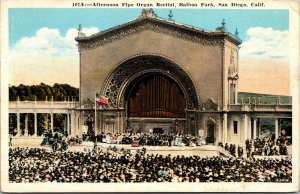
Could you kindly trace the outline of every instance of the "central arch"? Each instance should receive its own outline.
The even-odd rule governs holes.
[[[136,128],[142,128],[148,130],[146,123],[152,123],[152,128],[159,127],[164,124],[165,129],[167,126],[174,129],[178,126],[183,130],[187,128],[191,131],[194,131],[196,127],[195,122],[187,122],[192,119],[194,120],[188,111],[198,109],[199,102],[196,87],[189,74],[177,63],[163,56],[153,55],[138,55],[122,61],[115,69],[113,69],[102,86],[101,93],[105,95],[109,98],[109,105],[108,109],[123,109],[123,129],[128,127],[128,122],[132,122],[136,124]],[[146,99],[139,97],[136,95],[143,95]],[[149,118],[156,118],[152,120]]]

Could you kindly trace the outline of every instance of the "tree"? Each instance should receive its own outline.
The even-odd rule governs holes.
[[[39,101],[43,101],[47,98],[49,101],[53,97],[54,102],[55,101],[63,101],[69,97],[70,99],[75,98],[74,100],[79,100],[79,89],[74,87],[67,84],[60,84],[56,83],[52,86],[47,85],[47,84],[42,83],[39,85],[32,85],[30,86],[21,84],[18,86],[10,86],[9,89],[9,99],[10,101],[14,101],[18,100],[18,96],[21,101],[27,100],[30,101],[34,101],[35,99]]]
[[[14,137],[17,133],[17,117],[16,113],[10,113],[9,116],[9,133],[13,135]]]

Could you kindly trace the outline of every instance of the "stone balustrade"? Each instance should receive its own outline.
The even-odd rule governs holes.
[[[249,111],[258,112],[292,112],[292,105],[273,104],[272,104],[231,104],[228,106],[228,110],[231,111],[244,111],[251,112]]]

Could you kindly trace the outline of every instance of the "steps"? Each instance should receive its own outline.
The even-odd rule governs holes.
[[[233,156],[226,150],[225,149],[225,148],[218,146],[216,146],[216,147],[220,154],[222,154],[228,157],[235,157]]]

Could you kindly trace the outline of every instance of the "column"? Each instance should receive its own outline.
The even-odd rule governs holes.
[[[260,138],[260,118],[258,118],[257,121],[257,137]]]
[[[232,81],[230,80],[228,80],[228,103],[231,104],[231,87]]]
[[[72,111],[71,114],[71,127],[70,125],[71,129],[71,133],[69,133],[73,135],[71,136],[75,136],[74,125],[75,127],[75,118],[74,111]]]
[[[51,112],[50,116],[51,114],[51,130],[53,134],[53,113]]]
[[[38,136],[37,131],[37,114],[35,111],[34,116],[34,136],[37,137]]]
[[[224,113],[223,118],[223,128],[224,136],[223,143],[226,143],[228,141],[227,132],[227,113]]]
[[[243,127],[244,129],[243,128],[244,142],[248,137],[248,131],[247,127],[248,129],[247,122],[247,116],[245,113],[244,115],[243,118],[244,116],[243,120],[244,124],[243,122]]]
[[[277,141],[279,129],[279,119],[277,118],[275,118],[275,141]]]
[[[68,132],[67,123],[67,114],[64,114],[64,119],[63,124],[64,122],[63,126],[64,130],[63,128],[63,133],[65,136]]]
[[[116,128],[115,132],[118,133],[119,133],[120,129],[120,113],[118,110],[117,115],[116,119],[115,117]]]
[[[278,122],[278,136],[281,136],[281,119],[279,118],[277,118]]]
[[[75,112],[74,114],[74,127],[73,125],[74,129],[73,127],[75,134],[74,133],[75,136],[78,135],[77,126],[77,122],[78,122],[77,118],[77,114]]]
[[[75,135],[78,135],[79,136],[77,127],[78,125],[78,118],[76,112],[74,115],[74,129]]]
[[[28,137],[28,113],[26,113],[25,118],[25,131],[24,134],[25,132],[24,136]]]
[[[220,122],[217,122],[218,128],[219,138],[218,138],[220,143],[221,142],[222,142],[223,137],[222,134],[222,130],[221,129],[222,127]]]
[[[82,137],[82,133],[81,124],[82,123],[81,120],[81,114],[79,113],[77,117],[77,123],[78,121],[77,126],[77,131],[79,132],[79,136]]]
[[[18,111],[17,116],[17,136],[21,136],[20,125],[20,114]]]
[[[257,135],[256,133],[257,131],[257,118],[254,118],[253,121],[253,139],[256,139]]]
[[[68,136],[71,135],[70,124],[70,116],[68,112],[67,115],[67,128]]]
[[[123,114],[121,111],[119,121],[119,133],[121,133],[125,130],[123,130],[124,126],[123,118]]]
[[[75,136],[76,135],[80,136],[80,131],[79,133],[78,128],[79,122],[78,115],[79,114],[75,113],[75,123],[74,121],[75,125],[74,128],[75,132]]]
[[[48,114],[49,113],[44,114],[46,115],[46,116],[45,120],[46,118],[45,124],[45,128],[47,132],[49,132],[49,128],[48,125],[49,127],[48,121],[49,123],[48,119],[49,121]]]

